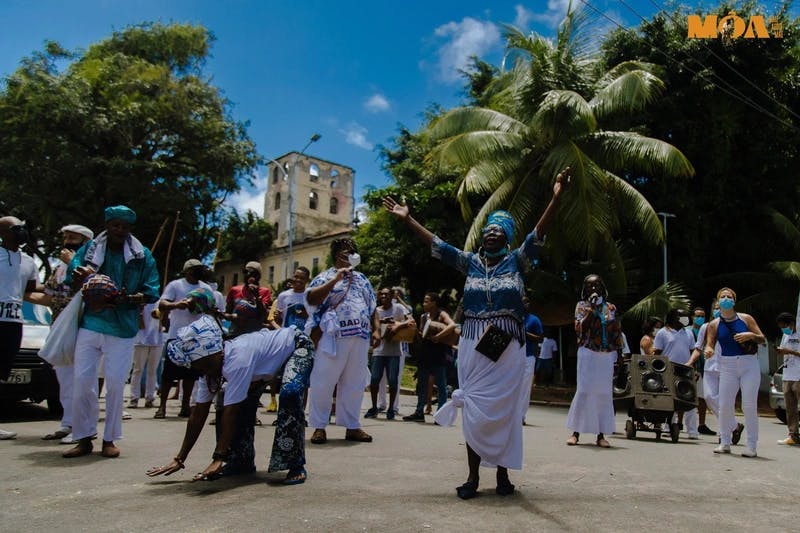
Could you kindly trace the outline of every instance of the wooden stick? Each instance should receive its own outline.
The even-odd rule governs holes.
[[[160,240],[166,225],[167,225],[169,217],[165,217],[165,218],[150,249],[152,254],[155,250],[155,249],[158,244]]]
[[[166,286],[168,281],[169,271],[169,267],[171,251],[173,246],[178,224],[180,217],[180,210],[176,211],[176,215],[172,230],[171,237],[169,242],[164,270],[164,279],[163,283],[162,288]]]

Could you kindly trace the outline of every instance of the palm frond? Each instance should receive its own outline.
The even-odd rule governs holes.
[[[651,316],[655,316],[664,317],[671,308],[682,308],[689,309],[691,306],[691,300],[683,284],[671,281],[666,284],[660,286],[648,295],[632,306],[628,311],[623,314],[623,319],[641,323],[647,318]]]
[[[581,149],[602,167],[616,174],[624,175],[634,173],[643,173],[650,176],[665,175],[671,177],[690,177],[694,175],[694,168],[680,150],[670,144],[658,139],[647,137],[631,132],[618,132],[600,131],[580,139]]]
[[[465,133],[454,135],[442,141],[430,152],[429,157],[438,159],[438,163],[443,166],[452,165],[460,167],[470,167],[485,159],[503,158],[503,154],[518,153],[524,148],[524,138],[516,133],[509,133],[494,131],[472,131]]]
[[[622,113],[635,113],[642,110],[662,94],[665,88],[664,82],[651,73],[644,70],[634,70],[620,75],[614,80],[599,88],[589,103],[597,120],[602,122],[605,118]]]
[[[527,131],[527,125],[507,115],[486,108],[476,107],[461,107],[450,111],[433,121],[428,131],[431,140],[435,142],[466,133],[481,131],[492,131],[524,135]]]
[[[632,222],[632,226],[640,230],[643,237],[652,245],[659,245],[663,243],[663,228],[657,214],[647,199],[636,189],[630,184],[616,176],[612,176],[608,189],[611,197],[615,200],[617,211],[623,217]]]
[[[791,246],[795,253],[800,254],[800,230],[791,220],[781,213],[773,208],[768,206],[763,206],[759,208],[759,212],[769,218],[773,226],[785,241],[785,242]]]
[[[576,92],[567,90],[552,90],[545,93],[542,103],[533,118],[531,126],[537,137],[546,142],[551,142],[585,135],[595,131],[597,124],[591,108],[586,100]]]
[[[793,280],[800,281],[800,262],[792,261],[778,261],[769,263],[769,268],[784,278]]]

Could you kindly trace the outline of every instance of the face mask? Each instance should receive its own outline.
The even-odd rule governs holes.
[[[716,309],[712,311],[712,316],[714,319],[719,318],[720,314],[720,310],[718,309]]]
[[[358,253],[354,252],[355,253],[352,253],[347,256],[350,266],[354,268],[358,266],[359,265],[361,261],[361,257]]]
[[[730,310],[734,308],[735,303],[733,299],[728,297],[724,297],[719,299],[719,305],[721,310]]]
[[[784,327],[786,328],[781,328],[781,330],[784,334],[789,335],[790,335],[793,333],[791,328],[789,327]]]
[[[10,228],[10,230],[14,236],[17,245],[25,245],[28,241],[28,235],[26,227],[23,225],[18,225]]]
[[[695,317],[693,322],[698,327],[703,325],[705,321],[705,317]]]
[[[685,317],[679,317],[679,323],[683,326],[685,327],[689,325],[689,317],[687,316],[683,316]]]

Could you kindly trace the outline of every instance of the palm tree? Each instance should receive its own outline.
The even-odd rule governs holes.
[[[506,27],[507,49],[517,57],[513,69],[502,74],[489,85],[480,105],[453,109],[432,123],[428,132],[438,143],[430,155],[440,164],[462,170],[457,194],[464,221],[472,221],[464,248],[474,249],[480,238],[480,230],[488,214],[495,209],[509,209],[520,228],[531,228],[548,198],[553,178],[560,169],[570,165],[573,175],[572,191],[565,199],[556,228],[550,232],[548,263],[554,272],[562,272],[569,260],[599,261],[622,274],[618,291],[625,291],[624,260],[615,236],[622,227],[633,228],[649,246],[663,242],[662,226],[650,203],[624,178],[684,178],[693,175],[693,167],[680,151],[669,143],[630,131],[615,131],[602,126],[627,123],[664,91],[664,84],[655,74],[655,66],[629,61],[604,71],[598,55],[582,32],[588,25],[587,16],[570,8],[554,42],[535,34],[527,35],[512,27]],[[476,196],[485,200],[476,215],[470,207]]]

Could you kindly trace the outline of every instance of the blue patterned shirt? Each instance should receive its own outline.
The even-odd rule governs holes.
[[[334,307],[339,325],[336,334],[337,338],[357,336],[366,339],[370,339],[371,327],[371,318],[377,304],[375,293],[371,284],[364,274],[352,270],[350,277],[338,281],[326,298],[313,312],[311,323],[312,327],[319,326],[323,314]],[[309,286],[309,290],[321,286],[337,275],[337,268],[330,268],[317,275]]]
[[[476,338],[481,323],[490,322],[495,326],[513,335],[521,344],[525,343],[524,319],[525,311],[522,302],[524,291],[524,273],[531,269],[544,243],[538,236],[535,230],[528,234],[522,245],[508,254],[498,263],[487,268],[479,254],[460,250],[434,236],[431,255],[466,275],[463,302],[465,320],[462,329],[462,336],[471,339]]]

